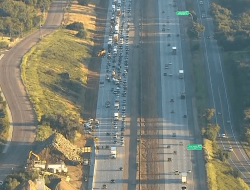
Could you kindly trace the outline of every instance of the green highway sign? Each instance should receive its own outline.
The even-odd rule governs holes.
[[[188,144],[187,146],[187,150],[202,150],[202,145],[200,144]]]
[[[176,15],[189,15],[189,11],[176,11]]]

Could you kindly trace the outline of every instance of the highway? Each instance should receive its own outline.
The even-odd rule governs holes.
[[[194,180],[194,173],[197,173],[198,166],[194,171],[193,161],[194,154],[186,149],[187,144],[194,144],[194,137],[191,131],[193,130],[192,125],[189,125],[189,116],[193,115],[187,111],[187,101],[191,100],[181,99],[181,92],[186,94],[185,81],[185,75],[190,74],[185,72],[183,63],[186,58],[182,46],[185,46],[185,34],[180,35],[182,29],[180,23],[179,16],[176,15],[177,8],[173,6],[175,2],[171,1],[163,1],[159,0],[158,3],[159,25],[158,30],[160,34],[159,37],[160,46],[159,48],[161,73],[160,71],[159,76],[161,76],[161,80],[162,100],[161,98],[163,124],[162,122],[162,150],[164,157],[164,173],[165,185],[163,189],[181,189],[181,187],[185,186],[189,189],[201,189],[200,182]],[[189,170],[192,172],[187,174],[187,185],[181,183],[181,175],[175,175],[175,171],[182,172],[188,172]],[[180,78],[179,70],[184,70],[184,74],[184,79]],[[177,51],[176,55],[173,55],[172,47],[176,47]],[[204,175],[199,177],[204,183]],[[188,118],[183,118],[185,114]],[[171,163],[167,160],[171,158]],[[176,137],[172,136],[175,132]],[[173,154],[175,150],[177,154]],[[191,121],[194,118],[190,117]],[[164,27],[165,31],[162,31]]]
[[[197,1],[197,15],[200,23],[205,26],[205,30],[201,36],[203,52],[205,59],[205,64],[206,74],[210,100],[210,107],[215,109],[216,113],[214,117],[214,123],[217,123],[221,127],[220,134],[226,134],[229,138],[218,138],[218,142],[222,150],[228,150],[229,146],[232,146],[233,150],[230,160],[230,165],[237,171],[241,171],[242,177],[246,183],[250,184],[250,161],[239,142],[239,135],[234,128],[233,123],[234,125],[230,103],[228,98],[225,75],[223,72],[224,68],[221,57],[221,50],[219,46],[218,48],[217,41],[213,38],[214,34],[213,21],[210,15],[207,15],[210,4],[208,0],[203,2],[205,4],[200,4],[198,0]],[[204,12],[207,17],[205,18],[201,18],[201,13]],[[206,37],[208,36],[212,37],[209,39]],[[218,114],[220,111],[221,115]]]
[[[13,132],[11,141],[1,155],[0,162],[0,181],[3,181],[7,174],[11,172],[12,168],[24,163],[28,155],[28,151],[32,148],[32,143],[34,142],[36,129],[36,117],[34,113],[33,109],[23,85],[20,75],[20,63],[23,55],[34,45],[39,41],[40,32],[38,30],[33,33],[27,36],[14,47],[8,51],[5,52],[3,57],[0,62],[0,85],[3,92],[5,96],[10,109],[12,115],[13,127]],[[62,8],[66,5],[66,1],[59,0],[55,0],[51,5],[48,13],[47,18],[45,23],[41,29],[41,34],[44,36],[50,33],[60,25],[62,20],[63,14]]]
[[[123,177],[123,170],[119,169],[124,166],[124,149],[127,144],[123,139],[127,142],[128,137],[124,137],[127,126],[128,119],[126,115],[127,106],[126,101],[126,94],[128,75],[128,64],[129,44],[129,31],[128,27],[129,21],[129,2],[122,1],[120,6],[121,14],[114,19],[119,27],[119,31],[110,31],[116,27],[113,26],[111,30],[111,19],[113,15],[115,17],[118,6],[118,2],[114,9],[112,6],[112,0],[109,4],[104,43],[104,47],[106,50],[106,55],[102,59],[101,63],[100,78],[97,106],[96,117],[100,122],[99,126],[93,134],[93,136],[98,137],[98,141],[96,143],[96,152],[95,173],[93,185],[93,189],[99,189],[106,185],[108,189],[114,189],[112,190],[122,189]],[[112,147],[116,147],[117,157],[112,159],[110,153]],[[119,34],[119,42],[115,42],[114,34]],[[119,113],[117,122],[114,118],[114,112]],[[114,108],[115,101],[119,102],[119,108]],[[112,42],[110,48],[110,53],[108,53],[108,42]],[[110,102],[110,107],[106,106],[106,101]],[[122,77],[116,81],[115,78],[119,76]],[[113,78],[112,75],[112,71],[115,71]],[[110,180],[114,180],[113,184]],[[121,38],[123,35],[123,41]]]

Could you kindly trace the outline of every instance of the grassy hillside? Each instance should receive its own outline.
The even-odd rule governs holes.
[[[47,114],[55,115],[59,114],[70,118],[79,120],[81,111],[83,110],[85,89],[87,77],[87,72],[86,63],[89,56],[89,51],[86,42],[77,38],[69,30],[60,29],[42,40],[39,44],[32,48],[23,58],[21,67],[22,73],[22,78],[35,109],[37,116],[39,122],[42,115]]]

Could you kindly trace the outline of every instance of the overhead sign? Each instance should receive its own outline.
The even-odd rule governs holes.
[[[176,11],[176,15],[189,15],[189,11]]]
[[[188,144],[187,146],[187,150],[202,150],[202,145],[200,144]]]

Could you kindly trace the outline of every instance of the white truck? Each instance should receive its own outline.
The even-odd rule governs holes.
[[[116,107],[114,108],[119,110],[119,101],[115,101],[114,107]]]
[[[184,70],[179,70],[179,79],[183,79],[184,77]]]
[[[114,159],[116,159],[117,155],[117,152],[116,147],[111,147],[110,153],[110,157]]]
[[[114,121],[118,121],[119,119],[119,112],[115,112],[114,115]]]
[[[182,183],[187,183],[187,172],[183,172],[182,171],[181,176]]]
[[[176,55],[177,49],[176,47],[172,47],[172,54],[175,55]]]

